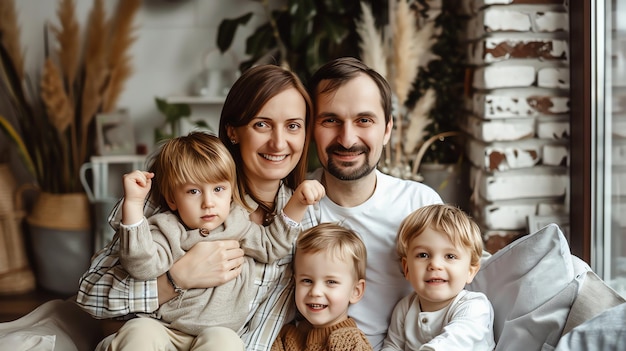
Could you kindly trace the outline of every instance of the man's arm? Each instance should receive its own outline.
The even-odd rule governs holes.
[[[81,277],[79,289],[76,300],[78,305],[94,317],[99,319],[121,317],[133,313],[150,313],[158,309],[159,303],[157,295],[157,279],[141,281],[133,279],[124,271],[119,263],[119,241],[116,235],[112,242],[95,256],[92,260],[91,265],[87,272]]]

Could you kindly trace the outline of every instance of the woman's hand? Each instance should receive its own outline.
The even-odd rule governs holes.
[[[196,244],[170,268],[170,274],[178,286],[183,289],[198,288],[210,288],[219,286],[235,278],[241,273],[244,253],[237,240],[225,240],[221,241],[204,241]],[[159,303],[161,304],[176,296],[173,288],[163,274],[157,281],[159,292]]]

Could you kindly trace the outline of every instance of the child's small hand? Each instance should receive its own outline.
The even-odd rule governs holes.
[[[295,191],[293,196],[303,205],[312,205],[318,203],[325,195],[325,188],[319,181],[315,180],[305,180],[297,187]]]
[[[123,175],[123,181],[124,197],[126,202],[133,201],[140,201],[142,204],[145,199],[151,188],[152,180],[154,177],[154,173],[144,171],[136,170],[132,172]]]

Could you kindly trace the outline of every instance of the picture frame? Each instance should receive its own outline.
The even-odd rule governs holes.
[[[527,217],[528,232],[531,233],[535,232],[549,224],[554,223],[558,225],[563,233],[568,242],[570,242],[570,220],[568,215],[562,214],[564,215],[532,215]]]
[[[102,156],[113,155],[130,155],[135,154],[136,149],[133,126],[129,116],[126,110],[121,110],[111,113],[101,113],[96,115],[96,130],[97,154]]]

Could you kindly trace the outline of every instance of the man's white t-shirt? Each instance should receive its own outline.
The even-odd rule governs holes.
[[[381,349],[386,334],[393,309],[399,300],[413,291],[411,286],[403,275],[400,262],[396,252],[396,241],[397,231],[402,220],[412,212],[421,207],[432,204],[442,203],[442,199],[433,189],[422,183],[396,178],[375,170],[377,178],[376,188],[373,195],[361,205],[349,208],[339,206],[325,196],[319,203],[319,207],[315,212],[319,223],[336,222],[353,230],[360,235],[367,249],[366,287],[364,297],[356,304],[350,306],[349,315],[356,320],[358,326],[368,337],[375,350]],[[323,169],[316,169],[309,178],[321,180]]]

